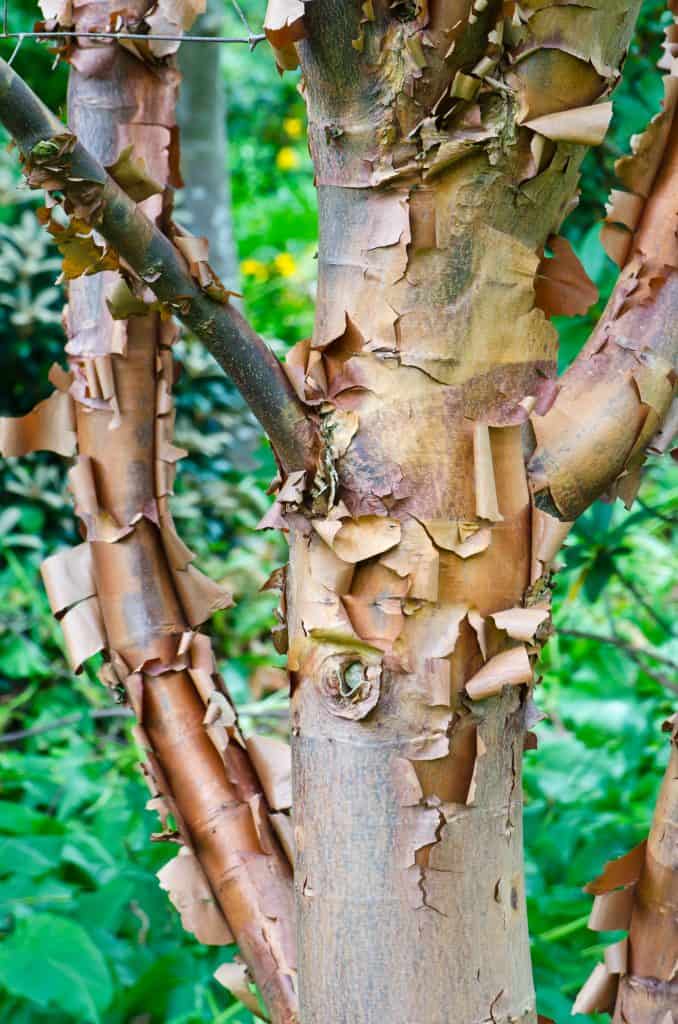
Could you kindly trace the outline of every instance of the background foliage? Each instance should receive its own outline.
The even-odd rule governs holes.
[[[204,949],[187,936],[153,876],[172,851],[148,840],[157,823],[144,809],[147,793],[138,773],[128,723],[96,680],[96,658],[78,678],[71,675],[38,576],[40,560],[77,537],[61,463],[45,454],[0,465],[0,608],[0,1024],[220,1024],[252,1018],[210,979],[216,965],[235,951]],[[525,755],[527,883],[540,1012],[564,1022],[576,992],[610,936],[596,936],[585,929],[590,902],[580,889],[609,858],[623,853],[646,834],[666,752],[659,725],[671,709],[678,651],[671,611],[676,595],[671,543],[678,501],[678,470],[668,461],[650,460],[635,509],[598,504],[576,526],[565,550],[555,596],[556,635],[544,653],[538,701],[550,718],[538,726],[539,750]],[[174,511],[204,570],[234,586],[239,603],[211,623],[222,668],[243,713],[245,727],[284,732],[285,695],[250,685],[257,667],[280,662],[268,639],[273,600],[257,588],[286,554],[281,539],[252,531],[269,501],[264,492],[274,468],[269,454],[223,376],[190,338],[180,345],[184,371],[178,385],[179,441],[191,454],[182,464]],[[311,330],[316,229],[315,204],[302,103],[293,74],[280,79],[263,45],[253,54],[236,47],[224,47],[224,87],[228,92],[235,228],[247,311],[257,328],[281,350]],[[20,414],[49,392],[45,373],[63,346],[55,254],[33,215],[34,201],[16,183],[15,157],[3,155],[0,161],[0,373],[5,384],[2,413]],[[662,90],[656,71],[663,3],[646,0],[637,39],[616,97],[614,127],[604,146],[586,160],[581,203],[566,228],[603,296],[589,317],[560,324],[564,365],[579,349],[612,284],[614,272],[598,244],[596,226],[613,177],[612,162],[657,108]],[[55,108],[64,102],[66,76],[43,48],[27,41],[16,58],[16,66]],[[26,0],[11,11],[10,28],[27,28],[34,15]],[[257,27],[264,4],[243,4]],[[227,31],[241,31],[232,11],[224,10]],[[607,636],[609,644],[571,633]]]

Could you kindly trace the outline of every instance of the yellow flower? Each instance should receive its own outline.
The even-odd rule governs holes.
[[[240,267],[241,271],[244,276],[253,277],[258,282],[264,282],[268,277],[268,270],[265,264],[253,258],[242,260]]]
[[[288,136],[293,139],[298,139],[302,136],[303,125],[300,118],[292,117],[283,120],[283,129]]]
[[[274,259],[273,263],[275,268],[282,277],[291,277],[296,271],[296,263],[293,256],[288,253],[279,253]]]
[[[276,156],[276,165],[279,170],[286,171],[292,170],[298,167],[300,162],[297,152],[292,147],[282,147],[278,152]]]

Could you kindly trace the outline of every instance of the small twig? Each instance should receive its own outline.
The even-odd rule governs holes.
[[[236,11],[243,25],[251,38],[253,35],[252,30],[249,24],[246,16],[237,0],[232,0],[232,5]]]
[[[16,44],[11,55],[8,59],[7,63],[11,67],[22,46],[25,37],[23,33],[20,34]]]
[[[618,568],[615,568],[616,574],[621,583],[632,595],[635,599],[646,612],[661,629],[670,635],[673,635],[674,631],[671,623],[664,619],[652,606],[644,597],[638,589],[633,581],[628,579]]]
[[[132,717],[132,711],[124,706],[102,709],[97,709],[79,712],[36,726],[27,729],[8,732],[0,736],[0,745],[19,741],[67,726],[76,724],[85,717],[89,717],[93,719],[122,718]]]
[[[633,645],[613,636],[602,635],[579,630],[557,629],[557,633],[562,636],[589,640],[613,646],[625,652],[641,667],[645,674],[655,681],[673,692],[678,693],[678,684],[674,683],[661,673],[655,672],[648,668],[642,659],[651,658],[668,665],[678,671],[678,664],[668,657],[650,649],[634,647]]]
[[[6,744],[16,742],[62,728],[76,724],[84,718],[88,717],[95,720],[105,719],[122,718],[126,719],[134,717],[132,711],[125,706],[90,710],[85,710],[47,722],[41,725],[21,730],[16,730],[0,735],[0,744]],[[285,720],[289,713],[287,705],[267,708],[265,704],[244,704],[237,708],[238,714],[247,717],[265,719],[267,718]]]
[[[604,635],[573,629],[565,629],[557,628],[558,634],[577,638],[593,640],[621,648],[628,651],[632,651],[636,654],[643,655],[664,663],[678,671],[678,663],[668,656],[649,648],[641,647],[637,647],[616,637]]]

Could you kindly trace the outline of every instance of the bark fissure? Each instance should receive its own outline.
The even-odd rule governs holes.
[[[301,57],[320,212],[318,303],[313,338],[296,346],[286,361],[287,385],[272,371],[251,400],[266,404],[286,471],[266,524],[290,531],[290,562],[283,595],[291,676],[300,1011],[304,1024],[392,1021],[407,1024],[482,1021],[538,1021],[531,978],[522,857],[521,761],[526,731],[536,718],[529,696],[540,646],[549,634],[551,565],[575,517],[610,485],[629,501],[647,447],[665,416],[674,387],[675,191],[673,35],[667,36],[667,107],[623,170],[629,191],[609,216],[623,273],[600,326],[572,370],[558,382],[553,314],[586,311],[596,293],[558,230],[574,199],[585,148],[602,140],[611,112],[609,101],[640,4],[471,2],[291,0],[268,5],[267,30],[281,68]],[[66,144],[13,75],[4,68],[0,112],[30,157],[30,178],[54,164],[55,151],[33,143],[49,139],[95,182],[99,229],[164,301],[207,337],[219,330],[212,300],[192,284],[190,309],[181,304],[187,274],[174,246],[142,220],[138,208],[77,145]],[[177,754],[183,731],[157,729],[173,785],[203,796],[215,784],[206,751],[196,763],[197,788]],[[231,354],[234,378],[247,376],[247,359],[237,345]],[[160,673],[150,693],[175,684],[177,673]],[[192,822],[196,836],[205,836],[209,807]],[[67,183],[68,200],[80,210],[83,191]],[[195,705],[187,735],[198,736],[199,699]],[[627,981],[619,992],[653,989]],[[28,112],[23,124],[7,97]],[[651,976],[636,963],[629,978]],[[318,425],[318,449],[307,443]]]

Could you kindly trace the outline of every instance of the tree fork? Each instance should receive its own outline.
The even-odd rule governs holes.
[[[166,235],[153,224],[139,207],[107,173],[101,163],[78,142],[65,142],[58,170],[60,189],[66,197],[75,197],[82,189],[83,182],[96,193],[95,227],[161,301],[202,340],[237,386],[274,445],[283,464],[289,469],[300,469],[312,461],[315,447],[313,431],[277,359],[234,307],[210,298],[188,271],[185,260]],[[0,65],[0,119],[28,162],[39,163],[40,143],[64,138],[65,127],[41,102],[4,61]],[[55,153],[50,152],[44,163],[56,167]],[[87,220],[87,210],[79,209]]]
[[[621,218],[636,264],[616,246],[623,272],[604,323],[604,338],[584,355],[605,385],[585,411],[590,448],[583,444],[577,405],[586,396],[586,373],[575,367],[562,388],[555,380],[556,335],[548,316],[583,311],[592,301],[590,284],[555,231],[570,207],[585,146],[601,140],[609,113],[608,103],[639,4],[584,8],[577,5],[440,5],[291,0],[270,9],[266,24],[281,66],[290,66],[299,37],[320,206],[319,288],[314,338],[292,350],[287,371],[322,440],[319,463],[286,479],[271,519],[291,530],[291,556],[285,592],[292,678],[298,935],[303,1023],[391,1020],[429,1024],[536,1021],[525,920],[521,840],[520,752],[533,711],[528,693],[538,648],[548,632],[550,565],[572,519],[611,484],[631,501],[638,466],[668,407],[675,379],[666,357],[675,352],[677,329],[666,314],[652,318],[675,287],[675,252],[656,252],[637,218],[651,218],[658,167],[670,163],[673,84],[668,85],[666,109],[630,169]],[[612,444],[610,421],[622,430],[621,449],[589,470],[581,463],[596,446]],[[115,195],[131,233],[146,229],[129,202]],[[646,333],[632,342],[616,322],[628,316]],[[112,186],[105,184],[103,229],[114,242],[120,227],[104,217]],[[25,134],[4,93],[0,116]],[[156,247],[170,273],[176,256]],[[676,221],[669,188],[662,211]]]

